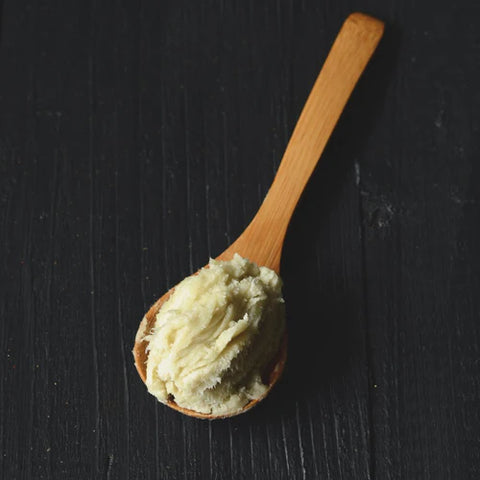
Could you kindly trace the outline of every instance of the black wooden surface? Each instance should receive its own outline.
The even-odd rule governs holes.
[[[0,351],[0,478],[5,479],[183,479],[480,479],[480,93],[480,4],[477,0],[443,1],[364,0],[236,1],[4,0],[2,7],[0,67]],[[145,310],[160,294],[223,250],[246,226],[266,193],[303,103],[345,16],[358,9],[387,21],[385,38],[352,98],[291,222],[282,263],[290,338],[289,363],[281,384],[261,406],[238,418],[212,422],[190,419],[163,407],[148,395],[134,368],[131,350],[137,326]]]

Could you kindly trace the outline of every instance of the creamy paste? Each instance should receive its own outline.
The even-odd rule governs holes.
[[[285,314],[281,279],[274,271],[266,267],[260,267],[236,254],[231,261],[210,260],[209,266],[179,283],[172,294],[159,310],[152,331],[146,338],[149,343],[148,347],[147,374],[146,383],[149,391],[165,404],[171,398],[180,406],[198,412],[216,415],[227,415],[240,411],[250,400],[260,398],[268,390],[261,377],[267,365],[278,351],[285,326]]]

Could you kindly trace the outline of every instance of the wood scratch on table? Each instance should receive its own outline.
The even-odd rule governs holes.
[[[95,76],[94,53],[96,45],[95,38],[95,23],[96,1],[92,0],[90,6],[90,21],[88,67],[88,92],[89,114],[88,120],[89,140],[89,181],[90,185],[89,206],[89,259],[90,281],[90,307],[91,325],[90,329],[92,362],[92,371],[94,395],[94,404],[95,416],[93,432],[94,434],[94,455],[96,472],[100,471],[99,458],[100,426],[99,389],[98,357],[97,348],[95,290],[96,286],[95,277],[95,252],[94,241],[95,227],[94,223],[95,217],[95,162],[94,158],[95,154],[94,136],[95,122]]]
[[[306,479],[305,454],[301,436],[300,417],[298,402],[298,400],[297,399],[295,407],[296,413],[297,435],[298,442],[300,454],[300,459],[302,471],[302,479]]]

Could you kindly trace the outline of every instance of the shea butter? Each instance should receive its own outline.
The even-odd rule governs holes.
[[[178,406],[201,413],[221,416],[236,413],[252,400],[262,397],[268,388],[261,379],[265,369],[278,352],[285,327],[285,314],[281,279],[274,271],[266,267],[260,267],[235,253],[234,259],[227,261],[211,260],[208,266],[179,283],[157,314],[153,328],[145,338],[148,342],[148,353],[146,383],[149,391],[165,404],[172,399]]]

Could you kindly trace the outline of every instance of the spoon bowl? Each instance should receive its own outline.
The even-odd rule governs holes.
[[[267,365],[261,379],[269,386],[265,393],[260,397],[252,400],[239,411],[227,414],[219,415],[214,415],[195,411],[177,405],[175,401],[171,399],[167,400],[167,405],[173,409],[187,415],[199,418],[206,419],[227,418],[245,412],[254,406],[264,398],[280,377],[283,371],[286,362],[287,350],[287,337],[285,332],[278,352],[269,364]],[[152,306],[141,321],[136,337],[133,351],[137,370],[142,380],[146,383],[146,363],[148,356],[147,348],[148,343],[144,338],[146,333],[151,330],[155,322],[156,315],[163,304],[173,292],[172,288]]]
[[[383,33],[384,26],[381,21],[361,13],[353,13],[345,21],[333,45],[303,109],[288,145],[272,185],[255,217],[236,241],[217,257],[217,260],[231,260],[235,252],[260,266],[266,266],[279,274],[282,248],[288,225],[296,205],[359,78],[372,55]],[[267,367],[263,377],[268,390],[259,398],[252,400],[239,410],[225,415],[215,415],[193,411],[177,405],[173,399],[167,402],[168,406],[187,415],[205,419],[223,418],[245,412],[254,406],[266,396],[281,376],[287,358],[287,334],[285,333],[278,352]],[[133,352],[136,367],[142,380],[146,382],[146,365],[148,358],[148,342],[145,338],[153,328],[158,311],[173,292],[175,286],[154,303],[141,321],[136,337]]]

